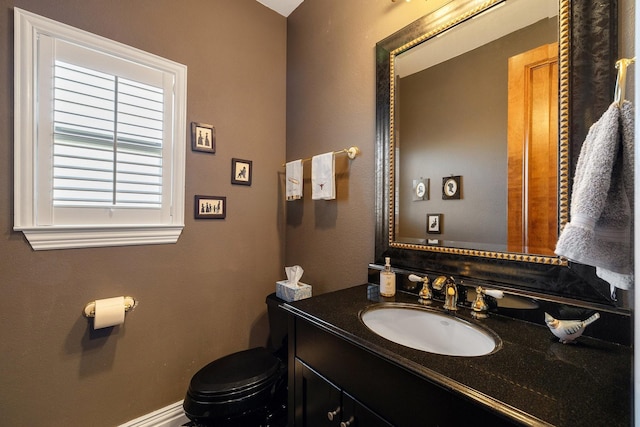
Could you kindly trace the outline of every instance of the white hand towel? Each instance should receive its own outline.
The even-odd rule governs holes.
[[[335,157],[333,152],[317,155],[312,158],[312,169],[311,173],[312,189],[312,200],[330,200],[335,199]]]
[[[289,201],[298,200],[302,198],[303,194],[303,164],[301,159],[286,163],[286,200]]]

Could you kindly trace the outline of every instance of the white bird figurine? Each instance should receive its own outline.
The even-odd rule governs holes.
[[[601,317],[598,312],[583,321],[573,320],[560,320],[556,319],[549,314],[545,312],[545,322],[553,334],[558,337],[560,342],[564,344],[569,343],[581,336],[587,326]]]

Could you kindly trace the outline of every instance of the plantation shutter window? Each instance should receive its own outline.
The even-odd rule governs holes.
[[[176,241],[184,225],[184,162],[186,107],[186,67],[124,45],[16,9],[16,67],[30,72],[16,72],[16,172],[15,193],[16,217],[13,229],[23,231],[34,249],[169,243]]]
[[[157,88],[56,60],[54,71],[54,141],[53,164],[53,206],[130,206],[156,208],[161,208],[162,192],[163,97],[162,88]]]

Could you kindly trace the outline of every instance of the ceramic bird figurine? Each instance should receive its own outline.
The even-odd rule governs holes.
[[[558,337],[560,342],[564,344],[569,343],[580,337],[588,325],[596,321],[600,316],[598,312],[583,321],[571,320],[559,320],[554,318],[549,314],[545,312],[545,322],[553,334]]]

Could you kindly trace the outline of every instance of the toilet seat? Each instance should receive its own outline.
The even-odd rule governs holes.
[[[248,413],[265,408],[270,402],[278,381],[284,374],[286,370],[281,361],[263,347],[259,347],[234,353],[216,360],[203,367],[192,378],[183,405],[186,415],[193,420],[227,419],[240,416],[244,416]]]

